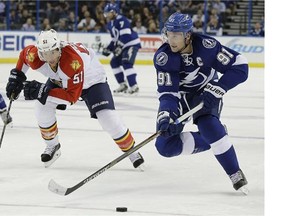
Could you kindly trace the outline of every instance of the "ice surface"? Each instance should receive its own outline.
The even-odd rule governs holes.
[[[33,215],[115,215],[180,216],[184,215],[199,216],[253,216],[264,215],[264,69],[251,69],[248,80],[229,92],[225,97],[222,122],[227,125],[231,140],[237,152],[241,168],[245,173],[249,182],[250,195],[246,196],[235,192],[230,181],[216,160],[211,151],[189,156],[176,157],[168,159],[160,156],[155,149],[153,141],[140,149],[146,161],[144,173],[134,169],[129,159],[125,159],[114,167],[103,173],[68,196],[59,196],[48,190],[48,184],[51,178],[65,187],[71,187],[119,156],[121,153],[107,133],[103,131],[97,121],[89,118],[89,114],[83,102],[79,102],[67,110],[57,112],[62,156],[47,170],[40,161],[40,155],[45,147],[42,141],[33,110],[34,101],[24,101],[22,94],[12,105],[11,112],[14,128],[7,128],[0,152],[0,215]],[[156,95],[156,78],[153,66],[137,66],[140,94],[136,97],[128,97],[118,96],[114,98],[117,109],[125,123],[130,129],[138,143],[144,140],[155,132],[155,118],[157,113],[158,103]],[[10,70],[15,65],[1,64],[0,91],[4,96],[7,78]],[[111,89],[117,88],[110,66],[105,65]],[[36,78],[44,82],[45,78],[32,71],[28,75],[29,80]],[[128,207],[127,213],[116,212],[116,207]],[[194,126],[189,125],[185,128],[195,130]]]

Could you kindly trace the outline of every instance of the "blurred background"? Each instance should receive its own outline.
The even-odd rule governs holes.
[[[132,26],[139,34],[160,33],[166,19],[173,13],[177,11],[189,14],[193,19],[194,27],[194,31],[219,36],[231,35],[244,36],[258,36],[263,37],[265,32],[264,9],[264,0],[113,0],[109,1],[105,0],[84,1],[74,0],[67,1],[61,0],[56,1],[30,0],[0,0],[0,30],[12,30],[33,31],[46,30],[52,28],[59,31],[88,32],[94,32],[103,33],[107,32],[106,25],[106,21],[103,15],[103,10],[106,3],[111,2],[119,4],[120,13],[126,16],[131,20]],[[91,22],[95,23],[90,29],[86,28],[84,23],[89,23]]]

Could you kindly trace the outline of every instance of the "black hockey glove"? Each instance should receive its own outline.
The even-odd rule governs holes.
[[[6,86],[6,94],[9,99],[14,100],[18,99],[19,95],[21,92],[23,88],[23,82],[27,79],[25,74],[21,71],[16,69],[16,68],[11,70],[7,85]]]
[[[31,81],[29,81],[25,82],[24,89],[24,94],[25,100],[32,100],[36,99],[41,103],[44,105],[45,105],[48,95],[49,95],[50,87],[49,87],[43,83],[41,83],[35,80]]]
[[[207,84],[201,96],[204,103],[204,108],[209,109],[215,108],[219,106],[219,103],[222,98],[226,92],[227,91],[216,82],[211,82]]]
[[[173,112],[169,113],[168,111],[161,111],[158,113],[157,122],[157,131],[161,131],[161,135],[167,137],[168,137],[179,134],[182,132],[184,126],[182,123],[176,124],[174,122],[177,118],[177,114]]]
[[[107,56],[109,56],[111,53],[112,52],[108,49],[107,48],[103,48],[102,53],[102,55]]]

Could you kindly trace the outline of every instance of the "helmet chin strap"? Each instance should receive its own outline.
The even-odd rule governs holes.
[[[187,43],[187,45],[185,41],[185,46],[178,52],[182,53],[182,51],[186,49],[189,45],[189,43]]]
[[[182,51],[186,49],[189,45],[190,43],[190,39],[187,44],[186,41],[187,38],[185,36],[184,41],[185,46],[178,52],[182,53]]]

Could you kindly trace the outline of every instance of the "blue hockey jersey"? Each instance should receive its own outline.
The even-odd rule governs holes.
[[[107,48],[112,51],[118,46],[121,46],[122,48],[123,49],[130,46],[137,46],[141,49],[141,44],[137,32],[136,32],[132,30],[130,21],[124,16],[118,14],[115,20],[111,20],[107,25],[107,27],[109,31],[112,38],[112,40],[108,46]]]
[[[233,88],[247,79],[248,75],[248,63],[246,58],[237,52],[227,47],[223,46],[220,42],[210,36],[193,33],[192,45],[193,49],[192,53],[188,54],[174,53],[172,52],[168,43],[164,43],[156,52],[153,59],[157,74],[158,96],[161,104],[161,99],[170,100],[176,102],[181,98],[181,93],[190,93],[195,94],[199,91],[203,91],[208,82],[214,79],[218,72],[223,74],[218,81],[220,86],[227,91]]]

